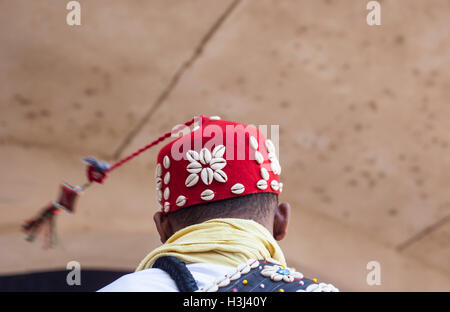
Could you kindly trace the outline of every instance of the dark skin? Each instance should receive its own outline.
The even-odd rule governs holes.
[[[278,241],[282,240],[286,236],[288,224],[290,216],[291,208],[288,203],[281,203],[273,209],[269,215],[263,220],[254,220],[267,228],[272,234],[274,238]],[[177,231],[185,227],[176,223],[168,216],[163,214],[163,213],[159,211],[154,214],[154,221],[162,243],[164,243]],[[230,215],[228,216],[219,216],[225,218],[233,218],[250,219],[249,217],[241,216]]]

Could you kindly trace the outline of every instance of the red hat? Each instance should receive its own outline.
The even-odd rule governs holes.
[[[209,118],[201,115],[197,120],[199,124],[191,131],[187,128],[188,133],[162,147],[157,157],[156,174],[156,181],[157,199],[163,212],[169,213],[189,206],[251,194],[268,192],[278,194],[282,191],[282,183],[278,182],[281,169],[272,140],[267,139],[257,128],[230,121],[221,120],[216,116]]]

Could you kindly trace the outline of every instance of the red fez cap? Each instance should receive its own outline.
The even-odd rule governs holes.
[[[261,131],[254,127],[230,121],[222,120],[218,117],[209,117],[201,116],[197,118],[198,125],[191,132],[187,127],[183,130],[188,132],[164,146],[160,151],[157,158],[156,173],[156,179],[157,199],[163,212],[168,213],[190,206],[251,194],[268,192],[278,194],[282,191],[282,185],[279,181],[279,176],[281,169],[273,142],[265,137]]]

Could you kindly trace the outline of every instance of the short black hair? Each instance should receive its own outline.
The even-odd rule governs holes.
[[[274,193],[255,193],[231,198],[187,207],[168,214],[169,219],[174,222],[180,227],[184,227],[199,223],[216,218],[240,218],[251,219],[257,222],[261,222],[270,214],[271,210],[275,208],[278,203],[278,195]]]

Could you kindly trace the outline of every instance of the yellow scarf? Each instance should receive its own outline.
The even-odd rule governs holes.
[[[222,218],[210,220],[184,228],[176,232],[168,239],[166,243],[149,253],[141,262],[135,271],[147,269],[152,267],[153,263],[160,257],[167,256],[174,256],[186,263],[212,263],[231,266],[236,266],[250,258],[255,259],[263,259],[269,257],[279,261],[282,264],[286,266],[284,255],[281,249],[271,234],[265,227],[254,221],[245,219],[227,218]]]

